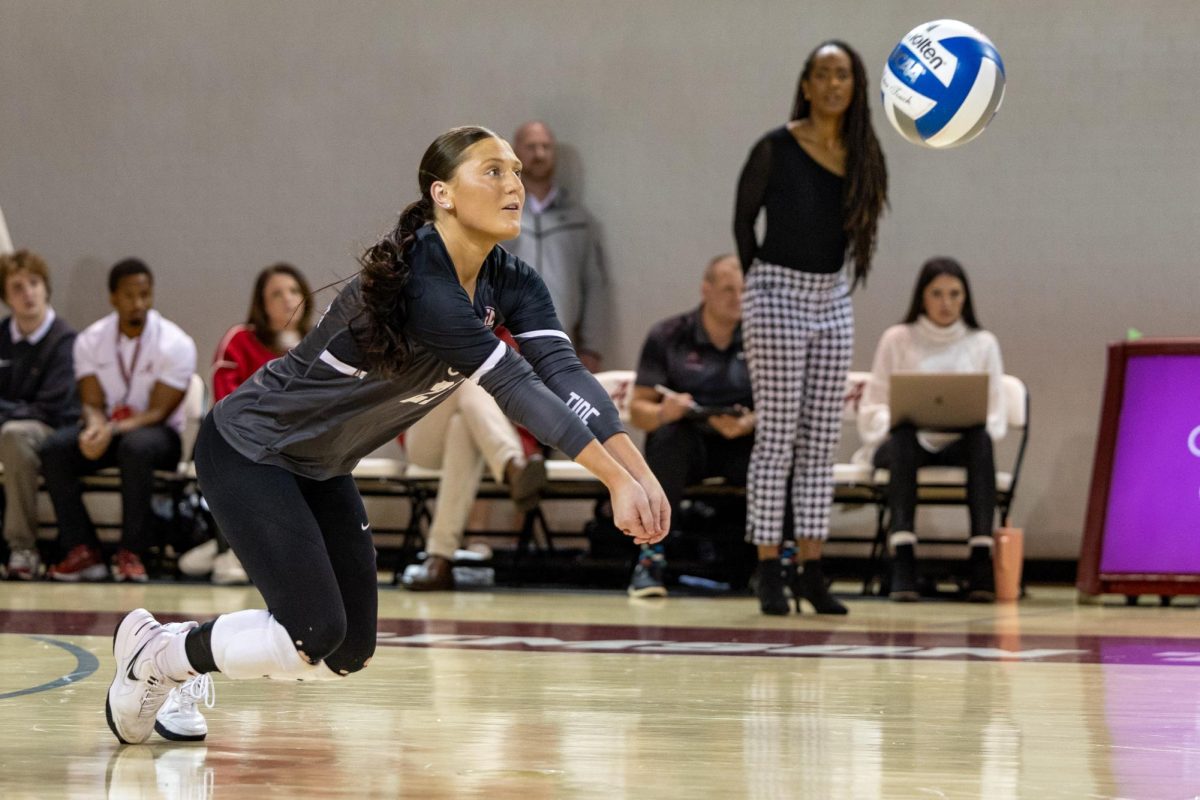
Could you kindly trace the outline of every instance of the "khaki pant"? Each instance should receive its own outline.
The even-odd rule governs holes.
[[[442,475],[426,549],[429,554],[451,559],[462,542],[467,521],[478,490],[484,463],[497,483],[503,481],[505,466],[510,460],[524,455],[520,440],[514,427],[490,395],[475,383],[466,380],[451,396],[406,432],[405,445],[409,462],[424,468],[442,470]]]
[[[3,465],[3,484],[6,498],[3,531],[10,550],[32,549],[36,546],[37,528],[37,494],[40,476],[39,446],[54,432],[51,427],[37,420],[11,420],[0,426],[0,461]]]

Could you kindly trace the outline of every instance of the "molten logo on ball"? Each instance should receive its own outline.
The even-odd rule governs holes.
[[[881,88],[885,115],[899,133],[914,144],[934,148],[946,148],[961,145],[978,136],[988,124],[1001,105],[1005,84],[1004,64],[992,42],[975,28],[954,20],[939,20],[919,26],[904,37],[889,56],[882,75]]]

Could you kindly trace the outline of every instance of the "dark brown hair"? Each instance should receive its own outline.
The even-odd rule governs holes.
[[[500,138],[494,132],[479,126],[455,127],[440,135],[429,145],[420,163],[418,174],[420,197],[402,211],[393,230],[377,243],[366,250],[359,258],[361,289],[368,322],[356,336],[368,368],[385,376],[396,374],[410,358],[412,349],[402,334],[407,315],[404,302],[404,290],[412,272],[406,258],[415,240],[417,230],[434,219],[431,189],[433,182],[450,180],[463,160],[465,152],[478,141],[489,138]]]
[[[967,326],[977,330],[981,328],[976,317],[969,283],[964,270],[958,261],[949,257],[935,257],[926,261],[923,265],[917,279],[909,309],[903,321],[906,324],[915,323],[920,315],[925,313],[924,302],[924,291],[933,280],[942,275],[948,275],[958,279],[962,283],[964,291],[964,300],[961,317]]]
[[[108,286],[110,294],[116,292],[122,279],[127,277],[145,274],[152,287],[154,283],[154,277],[149,267],[141,259],[130,257],[118,262],[111,268],[108,278]]]
[[[307,334],[311,326],[313,303],[313,296],[308,283],[301,272],[291,264],[280,262],[265,268],[259,273],[255,285],[247,318],[247,324],[251,327],[256,338],[269,349],[277,350],[277,333],[271,329],[269,317],[266,310],[265,291],[269,280],[276,275],[286,275],[295,280],[304,299],[302,307],[296,312],[299,316],[298,331],[301,337]]]
[[[831,45],[846,53],[852,64],[853,88],[851,102],[843,117],[841,135],[846,151],[846,170],[843,195],[844,230],[848,237],[852,268],[852,287],[866,282],[875,249],[878,221],[887,203],[887,172],[885,159],[871,123],[867,91],[868,81],[863,61],[854,49],[841,40],[828,40],[815,47],[806,60],[798,83],[791,116],[792,122],[810,116],[810,102],[804,97],[803,82],[810,79],[817,53]]]
[[[0,255],[0,298],[7,302],[7,281],[10,276],[22,271],[26,271],[40,278],[46,287],[46,296],[48,300],[51,295],[51,283],[47,263],[39,256],[26,248],[7,255]]]

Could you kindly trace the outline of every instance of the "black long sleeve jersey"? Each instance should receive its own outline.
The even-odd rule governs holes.
[[[442,239],[431,224],[419,230],[408,258],[413,273],[403,297],[408,318],[402,332],[413,345],[413,357],[401,374],[387,378],[368,372],[355,335],[368,323],[358,276],[350,280],[307,336],[286,355],[268,363],[213,409],[214,421],[231,446],[255,462],[280,466],[296,474],[320,480],[349,473],[360,459],[428,414],[464,380],[474,380],[487,390],[511,419],[529,429],[538,439],[574,457],[595,437],[602,442],[622,430],[617,412],[604,389],[580,363],[556,316],[548,291],[533,269],[497,245],[487,257],[478,276],[473,301],[460,283]],[[519,355],[491,332],[498,323],[507,326],[522,347]]]

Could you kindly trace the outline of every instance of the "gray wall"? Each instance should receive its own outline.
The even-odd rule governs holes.
[[[875,276],[855,301],[858,324],[855,368],[867,369],[878,335],[903,312],[919,262],[931,254],[953,254],[968,265],[982,322],[999,336],[1009,371],[1024,377],[1032,390],[1034,434],[1016,516],[1036,557],[1073,557],[1079,547],[1107,344],[1134,326],[1153,336],[1195,333],[1195,225],[1200,194],[1194,77],[1200,70],[1200,5],[1188,2],[709,2],[344,2],[77,2],[0,0],[0,198],[16,245],[40,250],[54,264],[57,308],[80,327],[106,311],[105,272],[121,256],[137,253],[158,271],[158,308],[192,332],[206,360],[226,327],[243,316],[253,274],[271,260],[292,260],[318,285],[352,272],[354,253],[384,230],[415,191],[415,167],[427,142],[448,126],[476,121],[506,133],[528,117],[546,118],[570,151],[576,188],[604,225],[620,316],[611,364],[632,365],[648,323],[695,302],[698,270],[710,254],[731,249],[730,214],[737,171],[756,136],[785,120],[802,57],[821,37],[843,37],[865,54],[873,84],[894,41],[918,23],[944,15],[967,20],[991,35],[1005,58],[1009,81],[1004,109],[982,138],[960,150],[928,153],[903,142],[873,108],[892,176],[892,210],[883,225]]]

